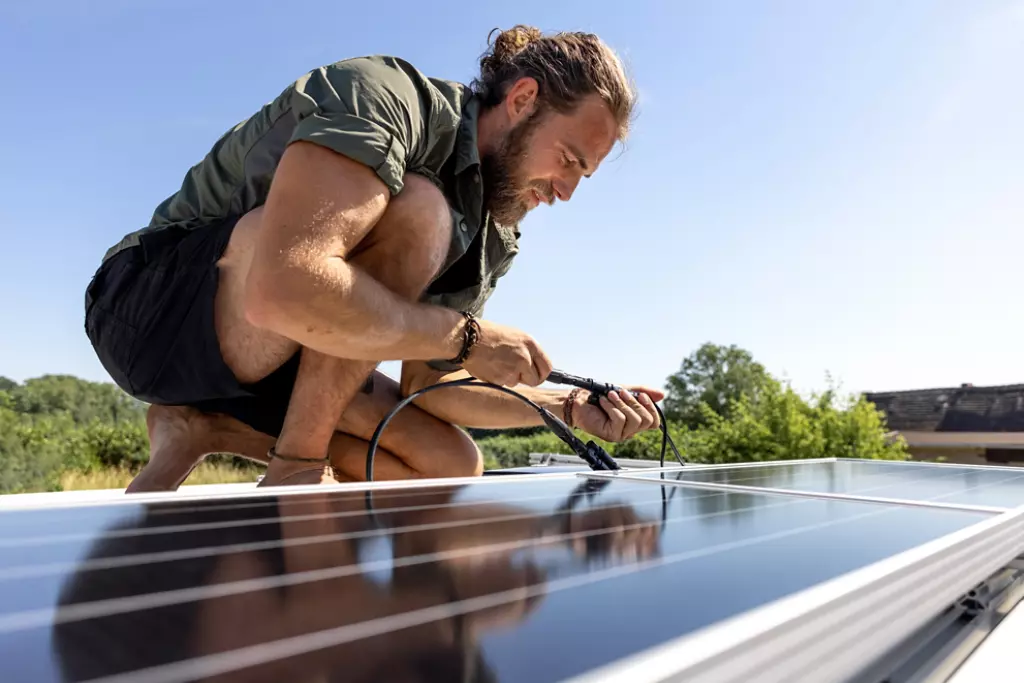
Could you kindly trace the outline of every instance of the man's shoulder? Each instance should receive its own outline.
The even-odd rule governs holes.
[[[409,110],[450,118],[456,126],[466,100],[472,93],[467,86],[455,81],[429,76],[403,58],[391,55],[377,54],[344,59],[324,65],[307,73],[294,86],[299,93],[317,99],[334,96],[352,100],[358,105],[359,101],[386,101]],[[322,92],[324,85],[328,85],[333,92]]]

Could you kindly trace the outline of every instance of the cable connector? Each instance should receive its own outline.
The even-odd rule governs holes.
[[[588,403],[595,405],[599,404],[599,397],[604,396],[613,391],[619,391],[623,388],[612,384],[599,382],[590,378],[585,378],[573,375],[556,369],[551,371],[546,380],[554,383],[573,386],[587,390],[589,392]]]
[[[549,373],[547,380],[553,383],[574,386],[589,391],[588,403],[598,405],[600,396],[605,396],[612,391],[621,391],[623,388],[613,384],[599,382],[590,378],[585,378],[577,376],[555,369]],[[660,459],[660,466],[664,467],[665,457],[668,447],[671,447],[676,458],[680,465],[685,465],[685,462],[669,434],[663,411],[655,402],[654,407],[658,414],[663,435]],[[593,457],[601,458],[600,454],[615,465],[612,469],[621,469],[605,451],[591,441],[588,446],[592,445],[598,452]],[[638,392],[631,392],[635,397]]]
[[[540,413],[543,420],[553,433],[565,443],[594,470],[610,470],[621,469],[616,462],[598,445],[592,441],[585,445],[562,420],[558,418],[549,411],[545,409]]]

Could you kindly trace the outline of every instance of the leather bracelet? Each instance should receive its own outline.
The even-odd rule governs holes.
[[[449,361],[456,365],[462,365],[467,359],[473,346],[479,341],[480,333],[480,327],[475,317],[472,313],[465,311],[460,311],[465,319],[465,324],[463,330],[464,335],[462,348],[457,356]]]
[[[577,395],[583,390],[578,387],[572,389],[566,397],[563,403],[563,422],[572,429],[574,425],[572,421],[572,408],[575,402]]]

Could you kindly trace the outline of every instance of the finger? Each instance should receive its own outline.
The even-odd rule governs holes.
[[[538,370],[535,358],[534,349],[534,345],[530,344],[526,347],[530,355],[524,358],[523,369],[521,377],[522,382],[530,386],[538,386],[542,381],[541,376]]]
[[[636,432],[642,423],[642,419],[624,400],[620,393],[616,391],[608,392],[608,397],[612,402],[623,414],[626,420],[622,438],[627,438]]]
[[[665,398],[664,392],[659,390],[641,386],[632,386],[627,388],[631,391],[646,394],[651,397],[654,402],[659,401]]]
[[[652,400],[646,394],[640,393],[635,399],[643,406],[650,416],[651,420],[649,424],[642,429],[655,429],[660,427],[660,416]]]
[[[536,367],[532,364],[524,370],[520,378],[522,383],[532,387],[538,386],[542,381],[539,376]]]
[[[655,421],[656,411],[642,404],[639,399],[630,392],[626,391],[621,391],[620,395],[628,406],[639,416],[641,421],[637,428],[637,432],[647,431]]]
[[[610,427],[610,433],[608,436],[609,440],[614,441],[621,440],[621,435],[626,424],[626,415],[620,410],[605,396],[599,397],[599,404],[605,412],[609,419]]]
[[[538,344],[534,343],[534,347],[532,355],[534,367],[541,382],[545,381],[553,369],[553,364],[550,358]]]

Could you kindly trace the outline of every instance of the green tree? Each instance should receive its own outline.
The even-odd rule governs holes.
[[[55,490],[59,481],[60,472],[65,465],[64,458],[67,438],[74,426],[67,415],[49,416],[32,416],[21,414],[9,409],[0,407],[0,493],[12,493]]]
[[[9,392],[17,387],[18,387],[18,383],[4,376],[0,376],[0,391]]]
[[[529,465],[529,453],[560,453],[567,454],[572,452],[570,448],[551,432],[546,432],[527,436],[516,436],[501,435],[478,439],[477,444],[484,456],[486,469],[517,467]]]
[[[728,417],[719,416],[703,404],[706,422],[702,428],[688,432],[683,440],[688,458],[693,462],[710,463],[723,463],[832,457],[852,457],[876,459],[907,459],[907,450],[904,441],[894,441],[888,438],[881,413],[862,399],[847,399],[847,405],[838,404],[834,390],[830,390],[807,401],[790,387],[774,383],[765,387],[756,402],[745,396],[732,402]]]
[[[19,412],[38,415],[43,415],[67,412],[77,424],[84,424],[96,420],[113,423],[124,421],[136,421],[144,416],[145,405],[130,397],[114,384],[87,381],[69,375],[47,375],[29,380],[9,391],[14,401],[14,408]]]
[[[777,383],[760,363],[755,362],[750,353],[734,345],[728,347],[706,343],[684,360],[679,371],[669,377],[667,381],[664,411],[667,419],[694,428],[707,424],[708,414],[701,406],[706,405],[712,413],[727,419],[735,402],[744,397],[755,402],[765,390],[777,388]]]

